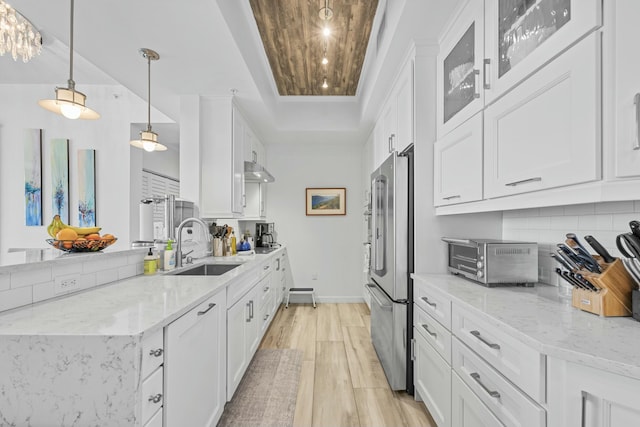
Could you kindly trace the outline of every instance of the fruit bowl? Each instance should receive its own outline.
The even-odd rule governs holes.
[[[99,251],[113,244],[118,239],[114,237],[115,238],[105,238],[98,240],[68,240],[46,239],[46,242],[57,249],[67,252],[94,252]]]

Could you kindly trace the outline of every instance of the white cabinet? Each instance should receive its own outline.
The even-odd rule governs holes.
[[[227,359],[227,400],[231,400],[232,396],[240,382],[251,360],[259,342],[259,333],[261,325],[258,319],[258,306],[259,296],[257,292],[258,288],[255,285],[250,291],[231,307],[227,309],[227,346],[228,350]]]
[[[426,340],[417,326],[414,327],[415,358],[414,365],[415,387],[420,397],[424,402],[434,420],[438,427],[452,426],[451,421],[451,367]]]
[[[437,103],[437,135],[439,139],[480,111],[484,106],[484,92],[482,87],[480,71],[483,65],[484,53],[484,0],[471,0],[463,9],[443,36],[440,45],[440,53],[437,59],[437,85],[436,89]]]
[[[483,116],[481,111],[436,142],[434,146],[434,205],[439,206],[481,200],[483,192],[482,186],[483,182]]]
[[[482,402],[458,376],[455,372],[453,372],[451,382],[451,399],[452,413],[451,415],[452,425],[458,427],[505,427]]]
[[[640,394],[640,380],[606,372],[594,368],[549,357],[549,427],[621,427],[636,426],[640,424],[640,410],[638,404],[638,398]]]
[[[487,108],[484,114],[484,155],[485,163],[484,198],[491,198],[598,180],[601,176],[600,138],[601,108],[601,65],[600,61],[601,41],[598,34],[592,34],[580,42]]]
[[[485,56],[482,73],[485,101],[486,106],[562,52],[585,35],[602,25],[602,15],[601,0],[560,1],[550,0],[527,1],[521,0],[510,2],[511,7],[505,7],[505,2],[498,0],[484,0],[485,29],[484,42]]]
[[[253,219],[262,219],[266,218],[266,184],[255,182],[246,181],[245,184],[246,204],[244,210],[244,220]]]
[[[617,0],[607,3],[615,20],[606,22],[615,25],[609,30],[609,43],[604,47],[610,49],[611,54],[608,58],[613,59],[609,65],[606,61],[604,66],[613,66],[611,78],[607,83],[611,85],[611,91],[605,92],[605,96],[610,95],[614,97],[611,118],[614,128],[612,134],[604,133],[612,138],[614,158],[614,174],[616,178],[640,177],[640,78],[640,58],[637,54],[637,41],[640,36],[640,29],[636,19],[640,14],[640,2],[633,0]],[[610,109],[605,109],[604,114],[610,113]]]
[[[411,57],[406,63],[402,70],[398,80],[395,84],[395,96],[397,112],[397,116],[396,137],[393,141],[395,151],[401,152],[414,142],[414,125],[415,121],[414,112],[414,61]]]
[[[222,291],[210,298],[167,326],[165,330],[166,349],[165,366],[166,384],[164,408],[165,425],[169,426],[180,425],[215,426],[220,418],[224,409],[226,384],[226,293]]]
[[[274,259],[272,267],[272,281],[273,287],[275,291],[274,312],[276,311],[282,302],[285,294],[286,288],[286,271],[287,257],[286,250],[285,250]]]

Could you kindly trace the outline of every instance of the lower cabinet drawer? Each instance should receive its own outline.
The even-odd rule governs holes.
[[[416,306],[414,312],[414,325],[416,329],[434,348],[447,363],[451,365],[451,333],[439,323],[423,311],[420,307]]]
[[[143,426],[162,406],[164,398],[163,389],[163,369],[161,366],[147,378],[142,384],[141,403],[141,417]]]
[[[504,424],[500,422],[464,382],[458,376],[455,372],[452,372],[451,397],[452,411],[451,415],[452,425],[456,427],[504,427]]]
[[[163,411],[161,407],[144,426],[145,427],[162,427],[163,425]]]
[[[446,427],[457,426],[451,423],[451,367],[426,340],[419,332],[416,332],[414,326],[415,348],[414,377],[416,390],[423,401],[438,427]]]
[[[453,357],[452,368],[466,384],[497,417],[500,421],[509,426],[524,427],[546,427],[546,411],[538,405],[499,374],[471,350],[454,337],[452,345]]]
[[[546,388],[545,384],[546,372],[545,356],[502,330],[482,317],[453,303],[452,314],[452,334],[485,360],[498,371],[537,402],[546,402]]]
[[[161,329],[148,336],[143,338],[142,345],[142,379],[146,378],[151,373],[159,366],[163,364],[164,360],[163,329]]]

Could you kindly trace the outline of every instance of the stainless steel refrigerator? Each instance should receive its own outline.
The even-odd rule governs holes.
[[[410,274],[413,270],[413,146],[399,154],[394,152],[371,176],[371,252],[367,288],[371,296],[371,336],[374,347],[381,362],[388,381],[393,390],[405,390],[413,394],[413,367],[409,350],[412,337],[412,302],[413,295]]]

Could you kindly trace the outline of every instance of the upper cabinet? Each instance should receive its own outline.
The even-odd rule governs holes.
[[[471,117],[481,110],[484,105],[484,93],[482,89],[480,71],[483,65],[484,55],[484,0],[472,0],[464,7],[440,42],[440,53],[437,60],[437,133],[440,138]]]

